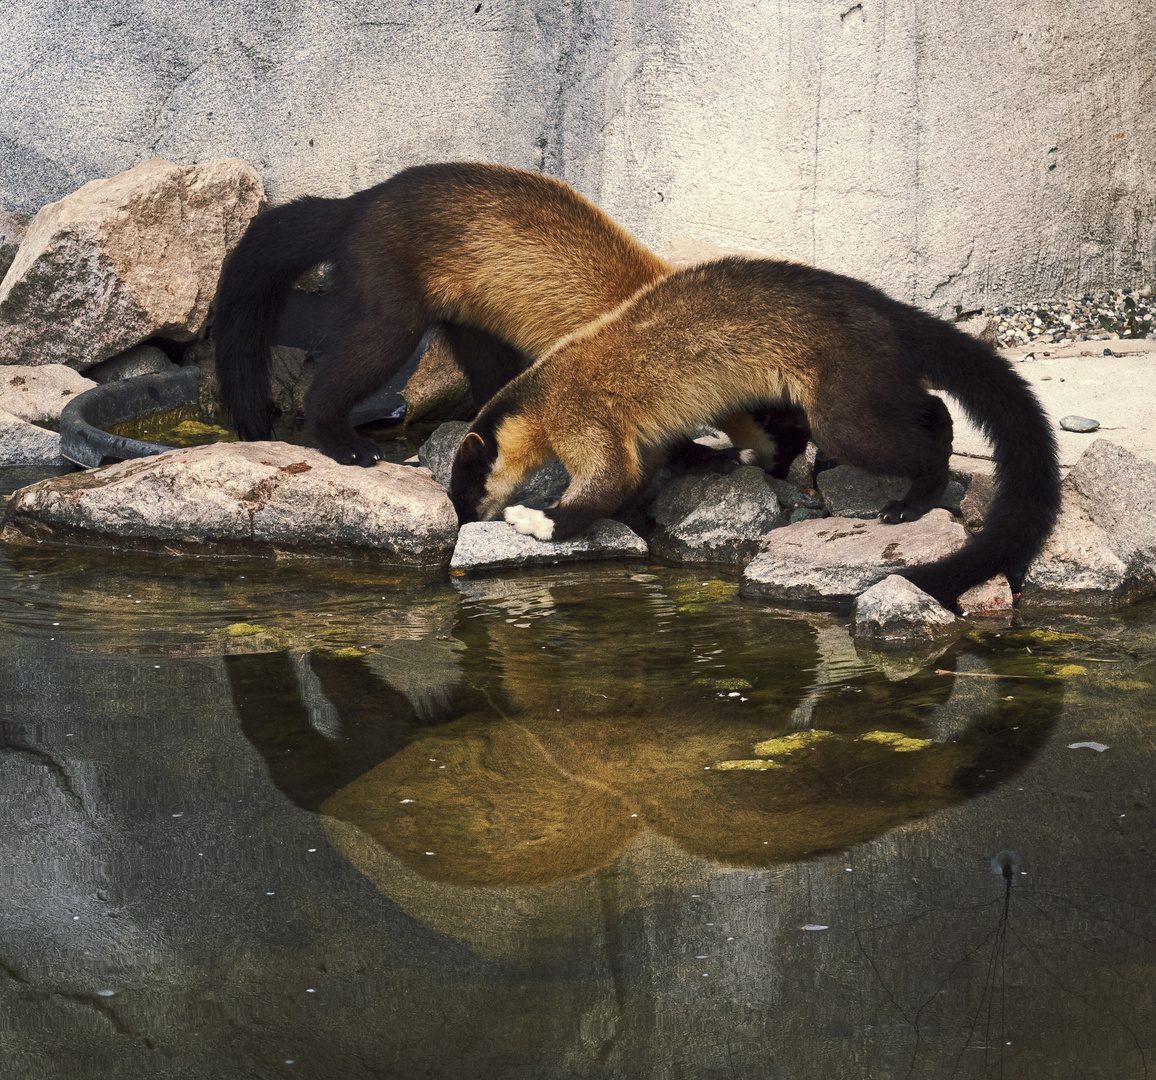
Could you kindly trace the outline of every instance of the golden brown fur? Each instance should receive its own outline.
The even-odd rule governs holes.
[[[335,263],[338,311],[333,339],[327,345],[305,405],[309,423],[323,450],[340,462],[372,465],[380,456],[373,442],[356,434],[347,422],[350,407],[390,380],[433,325],[442,327],[480,403],[563,336],[629,299],[639,288],[668,274],[671,268],[570,187],[542,175],[496,165],[460,163],[414,167],[348,199],[301,199],[256,218],[228,263],[220,287],[215,332],[222,397],[244,439],[268,438],[271,431],[268,378],[269,347],[288,291],[297,275],[322,260]]]
[[[999,570],[1020,577],[1048,534],[1058,505],[1058,478],[1053,435],[1032,393],[993,350],[948,325],[852,279],[785,262],[731,258],[680,271],[645,288],[615,313],[569,335],[486,404],[459,450],[450,492],[462,519],[496,517],[536,466],[556,456],[570,472],[571,484],[556,507],[544,512],[509,506],[506,520],[542,539],[565,539],[616,510],[648,481],[670,442],[723,415],[741,435],[743,412],[765,405],[798,407],[804,412],[816,443],[835,459],[879,474],[911,477],[908,495],[883,509],[886,521],[914,520],[936,504],[946,487],[951,443],[951,414],[925,386],[943,386],[993,438],[1000,490],[982,538],[951,559],[907,576],[945,602]]]

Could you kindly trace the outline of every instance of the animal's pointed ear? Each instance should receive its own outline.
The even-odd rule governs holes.
[[[486,454],[486,445],[484,440],[477,432],[471,431],[466,434],[458,449],[458,460],[463,463],[469,463],[484,458]]]

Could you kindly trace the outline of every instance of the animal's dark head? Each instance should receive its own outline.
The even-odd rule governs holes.
[[[491,429],[481,434],[476,425],[466,435],[459,446],[453,462],[449,488],[450,498],[461,525],[478,520],[479,516],[479,506],[485,496],[486,482],[497,454],[497,441]]]

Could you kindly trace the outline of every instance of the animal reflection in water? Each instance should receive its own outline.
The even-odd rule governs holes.
[[[630,840],[649,829],[685,852],[732,867],[760,867],[838,851],[997,786],[1021,771],[1043,745],[1062,704],[1063,686],[1042,661],[1021,652],[986,656],[991,668],[974,714],[956,718],[951,740],[929,741],[925,720],[931,708],[946,701],[958,677],[927,670],[896,684],[873,672],[829,688],[810,711],[810,729],[790,734],[786,712],[736,707],[707,688],[697,700],[683,686],[675,699],[589,713],[562,707],[516,711],[508,698],[467,688],[433,711],[453,719],[420,718],[410,701],[361,659],[312,654],[305,658],[310,678],[332,708],[327,733],[313,720],[295,661],[285,653],[232,656],[226,661],[243,731],[266,760],[274,784],[298,805],[354,826],[402,863],[427,879],[469,886],[543,885],[586,875],[612,862]],[[961,648],[936,662],[940,669],[974,665],[974,656]]]

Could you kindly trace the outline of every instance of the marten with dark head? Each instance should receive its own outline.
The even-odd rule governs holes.
[[[969,588],[1003,571],[1016,589],[1054,524],[1059,505],[1059,475],[1054,433],[1031,389],[989,345],[860,281],[794,263],[728,258],[676,272],[642,291],[616,312],[572,334],[501,390],[481,411],[456,453],[450,493],[462,521],[502,514],[520,531],[544,539],[565,540],[615,511],[649,482],[670,444],[720,415],[767,405],[801,408],[816,443],[835,460],[879,474],[911,478],[906,497],[888,504],[880,515],[888,523],[917,519],[938,503],[948,484],[952,426],[947,406],[927,388],[946,390],[994,444],[997,491],[982,532],[949,558],[899,572],[949,608]],[[543,511],[508,505],[527,476],[553,457],[563,461],[572,483],[554,508]]]
[[[243,440],[267,439],[273,434],[269,378],[270,347],[289,291],[300,274],[322,262],[334,263],[335,329],[305,400],[306,422],[324,452],[343,464],[372,465],[381,458],[375,442],[356,433],[348,421],[350,408],[387,382],[399,370],[431,327],[440,325],[479,405],[565,335],[626,301],[641,288],[670,273],[672,268],[567,185],[539,174],[491,164],[455,163],[415,166],[372,188],[344,199],[304,197],[255,218],[227,262],[220,284],[214,330],[222,400]],[[744,418],[737,419],[756,441],[748,443],[770,467],[775,444]],[[719,417],[723,430],[733,426],[729,417]]]

